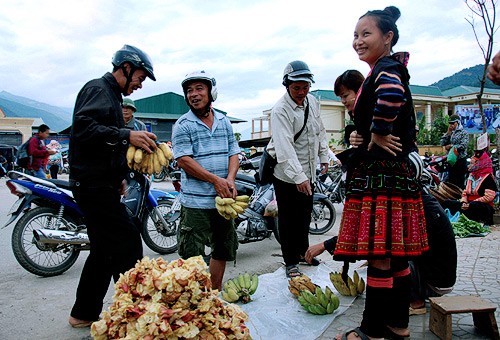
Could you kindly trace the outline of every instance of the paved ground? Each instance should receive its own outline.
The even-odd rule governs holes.
[[[494,226],[490,234],[484,237],[457,239],[458,260],[457,283],[449,296],[460,295],[477,295],[492,302],[495,306],[500,306],[500,227]],[[338,334],[359,326],[364,306],[364,297],[357,299],[344,315],[337,317],[319,339],[323,340],[334,338]],[[454,314],[452,318],[453,322],[453,339],[488,339],[488,337],[478,333],[473,325],[472,314]],[[411,316],[410,322],[411,339],[439,339],[429,329],[429,304],[427,303],[427,314]],[[496,309],[496,321],[500,323],[500,309]]]
[[[26,272],[15,262],[10,247],[10,237],[12,226],[0,230],[0,291],[0,339],[77,339],[86,340],[90,339],[88,329],[82,330],[71,329],[66,323],[68,312],[73,301],[74,293],[86,254],[82,254],[81,259],[65,274],[52,278],[40,278]],[[487,237],[457,239],[459,259],[458,264],[458,280],[454,290],[450,295],[478,295],[499,306],[500,300],[500,277],[499,273],[500,241],[500,227],[494,227]],[[239,246],[237,263],[228,265],[226,278],[232,277],[243,271],[255,272],[261,274],[274,271],[282,265],[279,246],[274,239]],[[361,295],[344,314],[337,317],[319,339],[332,339],[337,334],[359,326],[364,305],[364,299]],[[453,316],[453,338],[468,339],[488,339],[475,331],[471,314],[459,314]],[[438,339],[435,335],[429,331],[429,313],[418,316],[411,316],[410,321],[411,339]],[[8,192],[2,178],[0,185],[0,226],[4,224],[7,218],[6,214],[16,198]],[[311,236],[309,242],[314,243],[337,234],[339,220],[335,227],[325,235]],[[111,287],[106,298],[109,304],[113,293]],[[151,257],[158,256],[145,248],[145,254]],[[320,258],[327,260],[332,258],[325,253]],[[496,319],[500,322],[500,310],[496,310]],[[152,186],[167,189],[167,182],[160,186]],[[167,260],[173,259],[176,255],[165,256]]]

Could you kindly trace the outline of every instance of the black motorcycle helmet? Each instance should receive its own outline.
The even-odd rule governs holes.
[[[303,81],[307,81],[311,84],[314,83],[314,76],[305,62],[298,60],[288,63],[284,70],[283,79],[282,83],[287,89],[291,82]]]
[[[146,73],[148,77],[154,81],[156,81],[153,71],[153,67],[152,62],[150,58],[146,53],[139,49],[133,46],[129,45],[124,45],[121,49],[116,52],[113,57],[112,62],[115,70],[121,68],[124,74],[127,78],[126,86],[123,88],[127,89],[132,79],[132,77],[136,69],[143,69]],[[125,67],[122,65],[127,62],[133,67],[130,73],[127,73]]]

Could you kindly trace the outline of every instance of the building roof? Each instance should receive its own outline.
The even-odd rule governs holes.
[[[320,89],[309,92],[313,95],[319,100],[328,100],[339,101],[340,103],[340,97],[336,96],[333,90],[323,90]]]
[[[466,95],[475,94],[479,93],[480,89],[479,87],[463,86],[459,86],[443,91],[443,95],[446,96],[450,97],[462,95]],[[500,89],[484,88],[483,93],[498,94],[500,94]]]
[[[418,95],[435,96],[443,96],[442,92],[438,87],[434,86],[411,85],[410,85],[410,90],[413,96],[414,95]]]
[[[134,100],[137,111],[134,115],[138,118],[145,118],[169,120],[176,120],[189,111],[189,107],[186,103],[184,96],[171,92],[161,94],[141,99]],[[228,116],[226,112],[216,108],[215,108],[213,109],[224,114],[230,119],[231,123],[236,123],[247,122],[244,120]]]

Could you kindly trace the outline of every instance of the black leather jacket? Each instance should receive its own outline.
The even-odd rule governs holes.
[[[73,185],[82,185],[86,187],[119,186],[128,171],[125,157],[130,135],[130,130],[125,128],[121,105],[122,99],[120,88],[112,73],[106,73],[102,78],[91,80],[80,90],[76,100],[71,131],[69,147],[70,180]]]

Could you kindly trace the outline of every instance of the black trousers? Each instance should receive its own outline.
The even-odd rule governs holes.
[[[298,191],[296,185],[285,182],[275,178],[273,182],[275,191],[278,208],[278,217],[279,231],[281,242],[281,247],[284,260],[286,266],[298,264],[301,257],[303,257],[309,245],[308,236],[312,210],[313,200],[313,196],[308,196]]]
[[[84,215],[91,246],[90,252],[83,268],[76,294],[76,300],[70,315],[79,319],[92,321],[98,319],[103,307],[103,301],[112,278],[117,281],[120,273],[123,273],[135,266],[136,262],[143,257],[141,236],[138,229],[132,221],[120,200],[119,188],[97,188],[89,189],[77,187],[73,190],[74,196]]]
[[[448,182],[449,182],[456,185],[462,189],[466,188],[465,187],[465,181],[468,171],[467,166],[467,162],[465,158],[459,158],[461,159],[457,159],[456,163],[448,168]]]
[[[57,177],[59,169],[59,165],[57,164],[52,164],[54,165],[50,165],[49,169],[51,177],[51,179],[57,179]]]

